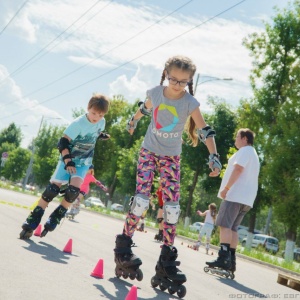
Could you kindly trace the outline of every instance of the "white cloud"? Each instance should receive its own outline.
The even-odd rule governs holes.
[[[122,94],[130,101],[145,98],[146,90],[159,84],[165,61],[171,56],[178,54],[190,56],[198,67],[197,73],[218,77],[233,77],[233,82],[211,82],[199,86],[196,96],[201,103],[203,109],[209,109],[205,103],[207,95],[217,96],[236,106],[240,98],[251,95],[248,77],[251,66],[251,59],[247,50],[242,45],[242,41],[249,33],[262,31],[261,29],[238,21],[218,18],[192,30],[195,25],[200,24],[209,18],[202,15],[185,15],[177,13],[154,25],[153,24],[173,9],[167,11],[147,6],[126,6],[116,2],[99,1],[97,6],[77,22],[76,21],[95,1],[68,0],[38,1],[29,1],[13,23],[7,30],[16,40],[22,37],[23,41],[31,43],[33,55],[55,39],[48,49],[52,53],[51,60],[43,59],[44,65],[40,68],[28,68],[24,76],[43,78],[42,84],[46,84],[65,74],[79,66],[87,65],[83,76],[81,70],[66,82],[56,83],[43,93],[43,99],[37,96],[23,99],[23,95],[41,87],[34,85],[25,92],[21,88],[22,75],[13,80],[6,80],[5,87],[0,85],[0,108],[3,100],[16,101],[15,106],[6,106],[4,116],[28,107],[27,113],[18,114],[15,118],[35,125],[32,136],[36,133],[36,129],[42,115],[66,115],[66,109],[71,110],[75,107],[83,107],[81,95],[76,91],[71,97],[73,102],[69,102],[69,94],[64,95],[56,107],[50,105],[50,101],[41,106],[29,108],[45,99],[56,99],[56,94],[69,90],[87,81],[91,82],[87,87],[90,93],[100,86],[92,85],[91,76],[101,77],[101,92],[111,95]],[[58,35],[68,28],[73,23],[75,23],[69,30],[56,39]],[[10,10],[4,11],[11,16],[14,10],[12,4]],[[0,129],[4,126],[3,121],[0,117]],[[138,33],[148,27],[151,27],[139,35]],[[44,66],[51,66],[50,73]],[[110,76],[100,76],[105,73]]]
[[[23,98],[22,92],[13,79],[7,78],[8,74],[7,70],[0,64],[0,109],[1,113],[0,124],[0,128],[5,128],[13,122],[18,126],[21,127],[24,134],[24,139],[22,142],[22,147],[27,147],[33,138],[37,135],[42,117],[43,115],[46,122],[63,124],[69,122],[65,118],[56,111],[52,110],[45,106],[41,105],[37,105],[38,101],[34,99]],[[24,112],[18,113],[17,112],[25,110]],[[57,122],[59,117],[60,123]],[[5,81],[1,80],[5,79]]]

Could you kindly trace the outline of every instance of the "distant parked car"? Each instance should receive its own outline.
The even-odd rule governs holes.
[[[275,254],[278,252],[279,248],[279,244],[278,239],[267,235],[259,234],[254,234],[253,237],[251,246],[255,248],[260,247],[262,247],[266,249],[266,250]],[[242,241],[242,246],[245,246],[247,238],[244,238]]]
[[[248,232],[248,227],[241,225],[239,225],[238,228],[237,232],[238,234],[238,238],[241,243],[244,238],[247,238]],[[253,234],[259,234],[260,232],[259,230],[255,229],[254,230]]]
[[[26,186],[25,184],[25,189],[31,191],[35,191],[35,187],[31,185],[27,184]]]
[[[105,208],[105,206],[102,201],[98,198],[94,197],[91,197],[87,198],[84,202],[85,207],[100,207]]]
[[[300,248],[295,248],[293,252],[294,252],[294,260],[300,262]],[[282,251],[282,256],[284,259],[285,252],[286,251]]]
[[[200,222],[197,222],[193,223],[193,224],[189,226],[189,230],[191,231],[195,231],[199,233],[201,229],[204,224],[205,223]]]
[[[111,205],[111,210],[119,211],[123,212],[124,210],[124,209],[123,205],[116,203],[115,203]]]

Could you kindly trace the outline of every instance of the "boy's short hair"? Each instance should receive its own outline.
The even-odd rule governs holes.
[[[94,108],[96,110],[100,112],[107,113],[109,109],[110,102],[108,98],[105,96],[101,94],[94,94],[92,98],[89,101],[88,105],[88,109]]]

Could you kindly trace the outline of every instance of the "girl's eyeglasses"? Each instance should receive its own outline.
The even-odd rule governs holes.
[[[169,82],[171,85],[175,85],[179,84],[179,86],[183,87],[187,86],[189,82],[187,81],[179,81],[173,78],[167,76],[167,78]]]

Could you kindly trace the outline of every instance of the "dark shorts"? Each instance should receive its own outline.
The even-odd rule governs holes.
[[[245,215],[251,208],[250,206],[234,202],[223,200],[220,206],[216,221],[216,225],[222,227],[231,229],[233,231],[237,232],[238,227],[241,223]]]

